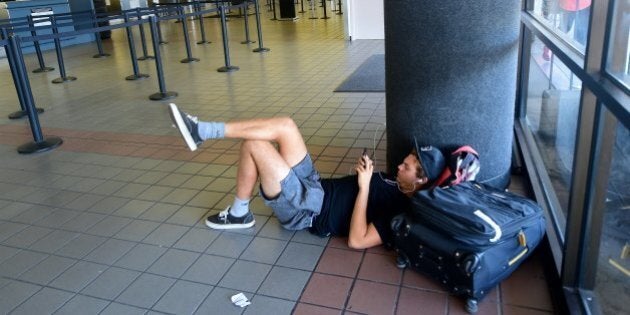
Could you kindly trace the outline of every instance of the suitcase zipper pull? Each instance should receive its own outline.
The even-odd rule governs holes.
[[[520,246],[525,247],[526,247],[527,243],[526,237],[522,230],[520,230],[518,235],[518,239]]]

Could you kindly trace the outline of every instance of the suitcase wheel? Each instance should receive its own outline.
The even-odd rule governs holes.
[[[400,269],[405,269],[409,264],[410,263],[409,260],[404,254],[400,253],[399,254],[396,259],[396,266]]]
[[[466,302],[465,308],[468,313],[473,314],[477,312],[478,310],[478,302],[476,299],[470,298],[471,299],[467,299]]]

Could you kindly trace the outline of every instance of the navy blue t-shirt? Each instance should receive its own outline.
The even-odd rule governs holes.
[[[318,235],[325,235],[348,236],[351,218],[358,191],[358,183],[357,174],[340,178],[322,179],[321,183],[324,191],[324,198],[321,212],[315,219],[311,232]],[[390,227],[390,222],[392,218],[406,210],[409,206],[410,202],[409,198],[398,189],[396,185],[388,183],[384,180],[386,174],[380,173],[374,173],[371,178],[367,207],[367,222],[374,224],[382,241],[386,244],[391,242],[393,236]]]

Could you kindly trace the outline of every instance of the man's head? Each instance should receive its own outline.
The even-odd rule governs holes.
[[[414,148],[398,167],[397,180],[402,189],[406,191],[416,191],[438,178],[442,171],[445,165],[445,160],[440,150],[432,146],[419,146],[414,141]]]

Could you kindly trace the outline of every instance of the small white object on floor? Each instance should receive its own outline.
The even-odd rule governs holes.
[[[232,303],[240,307],[244,307],[251,304],[251,302],[249,302],[246,296],[242,293],[238,293],[238,294],[232,296],[231,299]]]

